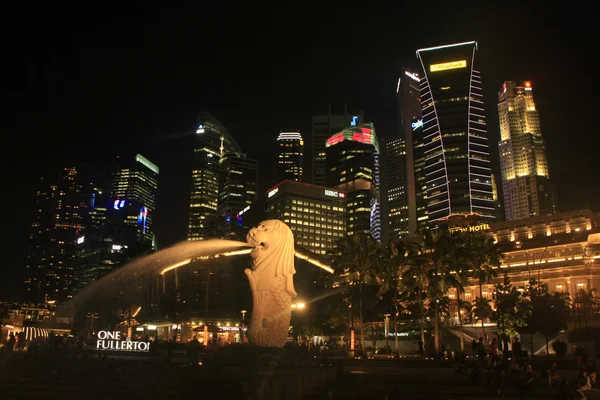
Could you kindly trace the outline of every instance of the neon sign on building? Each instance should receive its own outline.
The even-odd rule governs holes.
[[[460,61],[456,61],[430,65],[430,71],[433,72],[444,71],[454,69],[466,68],[467,64],[466,60],[458,60]]]
[[[133,341],[130,337],[125,340],[121,340],[121,332],[98,331],[96,349],[101,350],[133,351],[142,352],[148,352],[150,349],[150,342]]]

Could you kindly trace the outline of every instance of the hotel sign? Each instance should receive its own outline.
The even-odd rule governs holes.
[[[278,191],[280,189],[276,188],[274,189],[269,192],[268,193],[268,198],[273,197],[271,196],[275,195]]]
[[[466,68],[467,64],[466,60],[461,60],[457,61],[449,62],[445,63],[435,64],[430,65],[430,71],[433,72],[444,71],[454,69]]]
[[[98,337],[96,349],[101,350],[133,351],[142,352],[148,352],[150,348],[150,343],[148,342],[132,341],[130,337],[125,340],[121,340],[121,332],[98,331],[97,339]]]
[[[449,231],[452,232],[458,231],[463,232],[481,232],[490,230],[490,225],[486,223],[482,223],[482,224],[472,226],[460,227],[455,227],[449,228]]]

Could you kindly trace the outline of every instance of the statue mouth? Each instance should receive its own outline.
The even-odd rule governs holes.
[[[255,248],[257,250],[267,250],[268,246],[268,243],[264,242],[260,242]]]

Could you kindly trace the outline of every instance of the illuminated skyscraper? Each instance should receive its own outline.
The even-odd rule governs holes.
[[[379,145],[372,122],[349,127],[330,137],[327,141],[328,186],[346,192],[347,200],[347,219],[346,228],[349,235],[360,233],[370,233],[376,241],[381,241],[380,197],[379,156]]]
[[[76,239],[77,235],[85,229],[86,223],[86,213],[89,202],[91,187],[79,168],[73,167],[67,167],[61,170],[56,180],[51,182],[43,180],[41,189],[36,193],[35,206],[35,216],[31,227],[24,283],[25,289],[24,297],[25,301],[38,304],[50,301],[64,301],[72,298],[73,284],[73,275]]]
[[[382,161],[382,232],[383,240],[387,242],[390,239],[397,239],[407,235],[409,233],[408,226],[408,219],[406,161],[407,148],[406,143],[402,137],[397,136],[395,137],[387,137],[382,139],[383,154]]]
[[[303,160],[304,146],[304,142],[300,133],[298,132],[285,132],[281,131],[277,139],[278,143],[278,159],[277,182],[281,182],[285,180],[289,180],[301,182],[303,181],[304,164]]]
[[[504,203],[505,216],[506,220],[514,220],[537,216],[551,215],[557,212],[557,197],[555,185],[550,180],[544,140],[541,133],[539,116],[533,97],[532,83],[528,81],[522,82],[506,81],[498,94],[498,108],[501,138],[499,145]]]
[[[425,176],[428,222],[429,226],[439,225],[453,216],[461,216],[476,219],[491,220],[495,218],[495,211],[492,188],[490,158],[486,126],[481,76],[476,66],[477,42],[466,42],[417,50],[417,56],[422,65],[424,76],[420,83],[422,111],[424,168],[420,175]]]
[[[414,121],[420,119],[421,115],[420,82],[421,78],[418,73],[412,71],[406,67],[401,75],[399,79],[397,89],[399,137],[403,139],[405,150],[405,174],[404,203],[402,206],[406,208],[406,212],[399,218],[407,220],[407,231],[413,233],[418,230],[417,220],[418,220],[416,200],[415,161],[413,126]],[[393,224],[394,218],[390,217],[390,223]]]
[[[131,218],[130,223],[138,226],[139,234],[147,242],[152,243],[154,234],[153,229],[153,215],[156,209],[156,195],[158,183],[159,168],[145,157],[138,153],[135,158],[135,162],[130,162],[127,160],[121,161],[113,175],[111,185],[111,202],[108,206],[115,210],[119,210],[127,207],[131,207],[134,203],[139,209],[136,214]]]
[[[316,115],[312,117],[312,183],[316,185],[326,186],[328,180],[327,176],[326,145],[327,140],[333,135],[346,127],[355,126],[363,122],[363,112],[356,114],[348,114],[345,106],[344,114],[331,114],[331,108],[330,106],[327,115]]]
[[[258,165],[257,161],[249,159],[243,154],[228,153],[221,158],[219,188],[219,198],[217,218],[219,219],[218,226],[222,226],[224,229],[216,233],[216,236],[236,240],[244,240],[247,233],[248,227],[244,222],[244,213],[248,211],[251,205],[255,203],[257,199]]]

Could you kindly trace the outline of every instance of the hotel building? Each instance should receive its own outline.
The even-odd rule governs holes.
[[[569,292],[572,299],[577,291],[583,289],[587,291],[593,288],[600,289],[600,214],[585,209],[548,216],[533,217],[514,221],[495,222],[479,225],[483,229],[487,229],[489,234],[497,241],[497,245],[503,254],[503,259],[494,282],[482,285],[482,293],[479,292],[478,282],[473,279],[465,288],[464,299],[472,301],[480,295],[492,300],[494,284],[502,282],[505,272],[510,278],[512,284],[518,287],[526,285],[532,278],[548,285],[549,292]],[[455,293],[451,292],[450,297],[456,299]]]
[[[476,64],[477,42],[465,42],[417,50],[417,57],[421,64],[424,74],[420,82],[422,113],[422,153],[424,157],[424,167],[419,171],[426,186],[426,197],[428,221],[428,226],[435,226],[444,223],[454,216],[461,216],[490,221],[495,219],[495,210],[492,189],[490,158],[484,108],[481,76]]]
[[[328,254],[335,248],[339,239],[346,235],[346,192],[331,188],[292,181],[284,181],[269,190],[267,194],[267,211],[270,219],[280,219],[287,224],[293,232],[296,244],[316,254]]]
[[[532,85],[530,81],[519,82],[507,81],[503,85],[498,94],[498,108],[501,138],[499,146],[504,202],[505,220],[517,220],[529,217],[551,215],[557,212],[557,197],[555,185],[550,180],[544,140],[541,133],[539,114],[534,103]]]

